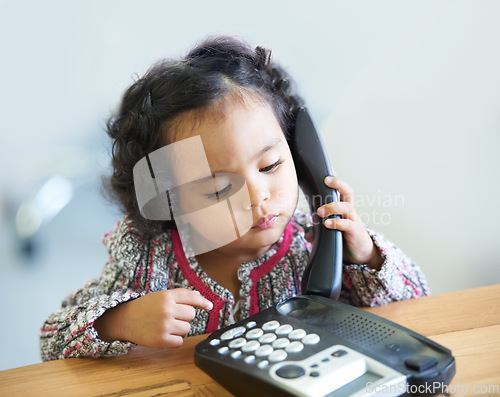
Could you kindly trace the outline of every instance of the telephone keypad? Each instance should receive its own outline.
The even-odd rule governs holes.
[[[304,329],[300,328],[294,329],[292,325],[288,324],[281,324],[275,320],[270,320],[259,326],[253,321],[238,327],[230,329],[222,334],[219,339],[215,339],[210,342],[211,345],[218,346],[223,342],[227,342],[227,346],[220,346],[217,351],[222,355],[228,355],[234,359],[239,359],[243,357],[243,361],[247,364],[256,364],[260,369],[267,368],[270,364],[284,361],[291,355],[301,352],[308,345],[314,345],[320,342],[320,338],[317,334],[313,333],[308,334]]]

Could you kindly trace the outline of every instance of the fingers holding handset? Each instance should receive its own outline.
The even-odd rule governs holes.
[[[352,222],[360,222],[360,218],[354,206],[354,191],[346,182],[336,177],[325,177],[325,184],[329,187],[336,190],[339,196],[339,201],[328,203],[319,207],[317,212],[320,217],[325,218],[335,215],[339,215],[341,218],[333,218],[325,220],[325,226],[329,228],[336,229],[343,231],[347,231],[353,227]]]
[[[366,264],[375,269],[379,269],[383,260],[378,250],[375,246],[366,228],[354,206],[354,192],[351,186],[344,181],[336,177],[327,176],[324,181],[327,186],[336,190],[340,196],[339,201],[326,204],[320,207],[317,212],[320,217],[325,218],[335,215],[339,215],[341,217],[325,219],[324,226],[330,229],[335,229],[343,232],[344,254],[344,260],[349,263]]]
[[[327,176],[324,181],[327,186],[334,189],[338,192],[340,196],[339,201],[345,202],[354,203],[354,192],[351,186],[346,182],[340,178],[331,176]]]

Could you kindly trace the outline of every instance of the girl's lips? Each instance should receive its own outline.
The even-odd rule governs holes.
[[[255,229],[264,230],[269,228],[272,227],[278,218],[278,216],[276,215],[269,215],[267,216],[259,219],[256,223],[252,228]]]

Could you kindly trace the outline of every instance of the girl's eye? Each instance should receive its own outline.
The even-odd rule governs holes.
[[[206,194],[204,195],[209,199],[220,199],[225,197],[230,191],[232,187],[232,184],[228,184],[227,186],[220,190],[214,193]]]
[[[260,172],[267,173],[271,173],[275,171],[284,161],[285,160],[280,159],[279,160],[272,164],[266,167],[259,169]]]

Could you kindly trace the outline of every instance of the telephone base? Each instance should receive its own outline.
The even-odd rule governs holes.
[[[290,298],[247,319],[213,333],[195,348],[195,364],[237,396],[358,396],[397,396],[405,394],[434,395],[442,392],[455,374],[455,361],[449,350],[417,333],[366,311],[323,297],[310,295]]]

